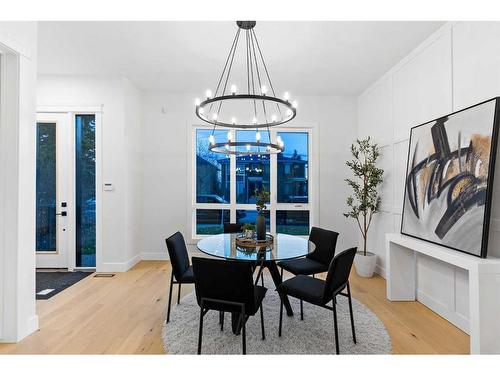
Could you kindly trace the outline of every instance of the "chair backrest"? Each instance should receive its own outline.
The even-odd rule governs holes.
[[[174,234],[166,239],[166,243],[172,267],[172,270],[176,280],[180,280],[181,276],[185,273],[189,266],[189,258],[185,242],[183,236],[179,231]]]
[[[349,249],[342,252],[336,256],[334,258],[330,264],[326,280],[324,292],[324,300],[327,301],[331,299],[333,293],[337,292],[339,288],[343,288],[347,283],[355,255],[357,251],[357,246]]]
[[[242,224],[232,223],[224,223],[224,227],[223,232],[226,233],[238,233],[242,232]]]
[[[325,265],[329,265],[335,254],[336,243],[339,233],[332,231],[316,227],[312,227],[309,238],[309,240],[315,244],[316,248],[314,251],[307,255],[307,258],[314,260],[321,263]]]
[[[254,287],[251,262],[241,262],[220,260],[207,258],[193,257],[192,259],[195,282],[195,289],[198,304],[201,306],[201,298],[207,298],[221,300],[245,304],[245,311],[252,311],[255,306]],[[206,301],[204,304],[204,308],[223,311],[241,311],[241,307],[228,304],[222,304]]]

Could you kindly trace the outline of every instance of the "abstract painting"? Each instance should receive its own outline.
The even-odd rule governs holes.
[[[499,121],[499,97],[412,128],[410,134],[409,148],[401,229],[401,233],[480,257],[486,257],[491,203]]]

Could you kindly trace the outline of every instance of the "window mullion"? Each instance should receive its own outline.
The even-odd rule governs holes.
[[[271,154],[270,161],[270,221],[270,225],[271,233],[276,233],[276,214],[277,192],[277,154]],[[277,133],[275,129],[271,129],[271,135],[272,139],[276,139]]]
[[[236,223],[236,155],[231,155],[230,158],[230,219],[231,223]],[[229,130],[232,134],[232,139],[236,140],[236,133],[234,129]]]

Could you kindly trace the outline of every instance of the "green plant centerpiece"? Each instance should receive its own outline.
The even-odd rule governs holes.
[[[256,208],[258,213],[256,221],[256,226],[257,240],[266,240],[266,228],[265,221],[264,212],[267,207],[266,203],[269,201],[270,193],[268,190],[267,192],[263,186],[261,190],[255,189],[256,203]]]
[[[355,259],[355,267],[358,274],[364,277],[372,277],[375,268],[376,258],[374,253],[367,252],[367,243],[368,233],[373,217],[380,210],[381,199],[378,192],[378,188],[383,180],[383,170],[377,167],[377,161],[380,156],[380,150],[378,145],[371,142],[370,136],[362,140],[358,139],[351,146],[351,152],[353,159],[346,162],[346,164],[352,171],[354,178],[345,180],[352,189],[354,193],[347,197],[347,204],[349,211],[343,214],[347,218],[351,218],[355,219],[361,232],[363,239],[363,248],[362,252],[358,252]]]
[[[254,224],[250,223],[245,223],[242,227],[244,235],[247,238],[253,238],[255,228]]]

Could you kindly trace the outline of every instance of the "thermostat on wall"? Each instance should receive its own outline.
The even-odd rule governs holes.
[[[106,191],[114,191],[115,189],[114,185],[111,183],[104,183],[103,190]]]

